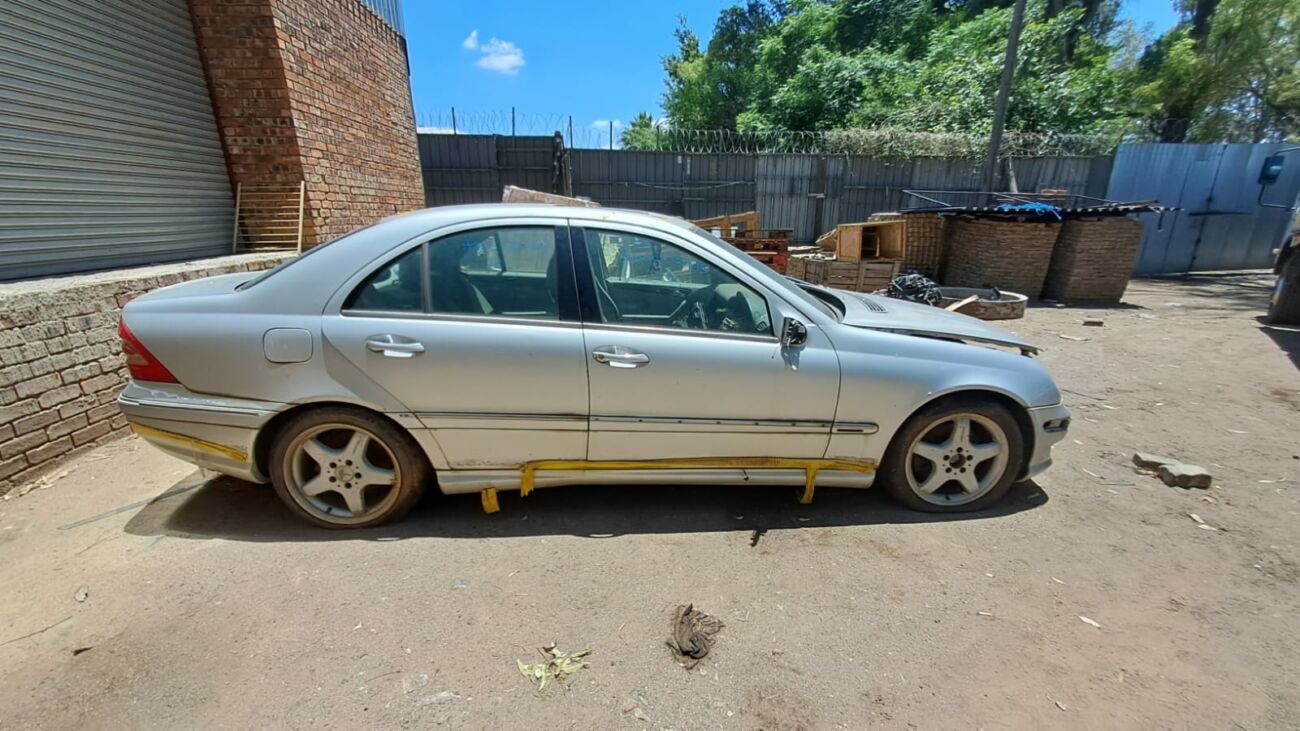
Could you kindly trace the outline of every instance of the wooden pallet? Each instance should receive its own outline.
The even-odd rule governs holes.
[[[763,238],[738,236],[736,237],[724,237],[724,240],[745,252],[750,256],[759,260],[780,273],[785,273],[789,256],[789,238]]]
[[[901,221],[872,221],[866,222],[841,224],[817,239],[817,243],[823,250],[834,253],[838,261],[853,262],[874,258],[893,259],[902,259],[905,255],[905,224]]]

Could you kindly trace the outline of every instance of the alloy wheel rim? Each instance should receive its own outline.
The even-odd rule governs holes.
[[[955,506],[970,503],[986,495],[1005,475],[1009,457],[1009,443],[1005,432],[996,422],[980,414],[964,412],[943,417],[932,422],[910,443],[906,458],[906,476],[910,489],[920,498],[934,505]]]
[[[343,423],[328,423],[313,427],[298,435],[287,450],[286,481],[291,497],[308,512],[325,521],[344,525],[364,522],[386,511],[398,497],[397,487],[401,478],[400,467],[392,450],[378,436],[363,428]]]

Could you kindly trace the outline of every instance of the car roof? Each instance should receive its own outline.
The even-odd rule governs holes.
[[[274,299],[282,311],[286,307],[305,312],[319,312],[329,294],[350,275],[378,258],[388,256],[394,248],[431,230],[459,223],[514,218],[546,218],[638,224],[662,230],[690,228],[690,224],[682,220],[654,213],[612,208],[590,208],[547,204],[488,203],[449,206],[421,209],[389,217],[308,251],[306,255],[285,265],[263,284],[247,288],[251,300]]]

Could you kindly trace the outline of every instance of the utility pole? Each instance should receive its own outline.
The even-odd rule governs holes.
[[[511,135],[513,138],[516,134],[516,113],[515,108],[516,107],[512,106],[511,111]]]
[[[454,106],[451,109],[451,119],[452,129],[453,135],[457,134],[457,125],[456,112]]]
[[[567,146],[572,149],[575,145],[573,137],[573,124],[572,117],[570,114],[568,117],[568,135]]]
[[[1026,0],[1016,0],[1008,36],[1004,64],[998,94],[996,98],[988,156],[984,172],[984,191],[992,191],[996,183],[999,154],[1003,135],[1008,104],[1014,75],[1019,38],[1023,24],[1026,5]]]
[[[609,122],[609,149],[612,150],[613,148],[614,135],[613,122],[611,119]]]

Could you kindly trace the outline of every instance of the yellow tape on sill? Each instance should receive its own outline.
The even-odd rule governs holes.
[[[248,459],[247,454],[233,448],[196,438],[139,424],[131,424],[131,429],[142,437],[150,437],[175,442],[199,450],[214,453],[240,463],[246,463]]]
[[[845,459],[803,459],[756,457],[739,457],[735,458],[703,458],[648,460],[618,460],[598,461],[576,460],[541,460],[524,463],[521,467],[520,494],[525,497],[535,489],[535,472],[548,470],[599,471],[674,469],[702,468],[707,469],[802,469],[805,474],[805,486],[799,502],[805,504],[811,503],[814,494],[816,475],[821,471],[845,471],[872,474],[876,471],[876,463],[871,460]]]
[[[481,502],[483,511],[487,514],[491,514],[499,512],[498,492],[496,487],[491,487],[481,491]]]

